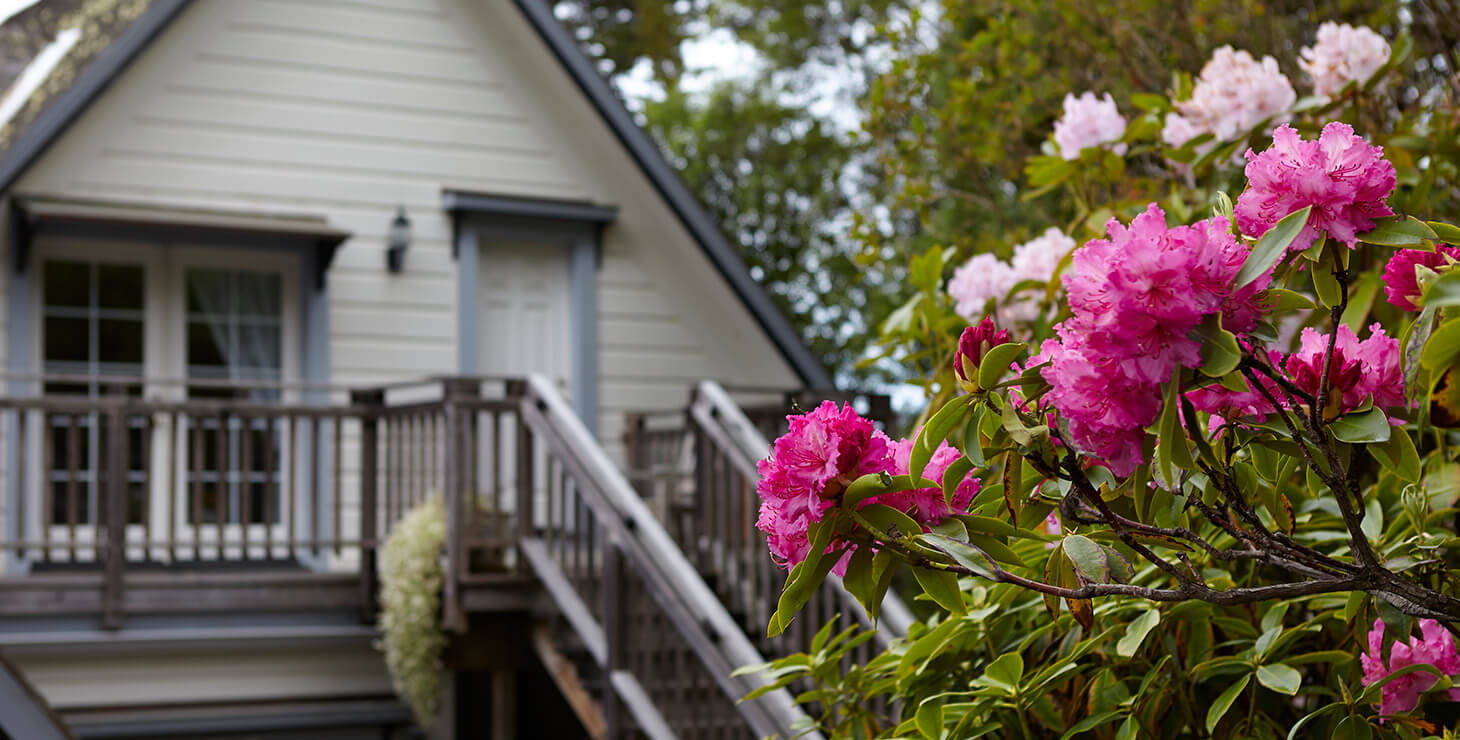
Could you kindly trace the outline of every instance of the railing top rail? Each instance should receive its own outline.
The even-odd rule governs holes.
[[[323,391],[336,392],[384,391],[434,387],[446,382],[510,383],[523,381],[521,376],[493,375],[430,375],[418,378],[381,383],[350,384],[260,379],[233,379],[194,377],[154,376],[88,373],[0,372],[0,382],[91,384],[106,386],[143,385],[157,387],[184,387],[249,390]]]

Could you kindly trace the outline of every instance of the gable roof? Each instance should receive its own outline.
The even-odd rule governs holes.
[[[630,156],[805,384],[824,389],[833,385],[828,373],[802,342],[790,323],[750,274],[743,260],[646,132],[636,124],[614,91],[543,0],[514,0],[517,7],[552,52]],[[0,146],[8,146],[0,155],[0,195],[8,191],[12,185],[161,32],[187,8],[193,0],[83,0],[72,19],[82,27],[83,39],[64,58],[9,125],[0,128]],[[76,6],[76,0],[43,0],[39,7],[57,13],[50,4]],[[35,40],[33,55],[46,41]]]

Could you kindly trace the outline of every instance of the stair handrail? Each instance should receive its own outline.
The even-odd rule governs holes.
[[[533,407],[590,476],[595,487],[619,515],[613,526],[625,539],[642,548],[649,557],[647,567],[656,568],[658,573],[640,573],[666,584],[679,598],[678,606],[692,614],[731,666],[746,666],[766,663],[760,654],[627,480],[550,380],[539,374],[530,374],[522,401],[524,410]],[[772,691],[752,702],[738,703],[745,693],[774,682],[764,670],[740,675],[738,683],[744,686],[743,694],[729,697],[745,714],[755,706],[763,709],[774,728],[754,727],[758,733],[818,740],[823,736],[807,728],[814,725],[785,688]],[[724,686],[725,676],[717,676]]]
[[[749,481],[756,481],[759,477],[754,461],[770,453],[771,445],[759,428],[754,425],[726,390],[717,381],[706,379],[697,384],[690,411],[701,427],[719,427],[736,445],[738,449],[721,449]],[[895,640],[904,637],[915,619],[910,611],[895,593],[888,591],[881,605],[879,618],[876,625],[878,643],[885,648]],[[871,626],[862,607],[834,574],[829,574],[827,580],[833,585],[843,606],[865,626]]]

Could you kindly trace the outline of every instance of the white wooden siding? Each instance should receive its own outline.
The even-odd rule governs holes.
[[[17,192],[157,203],[171,206],[318,214],[356,235],[340,249],[330,275],[332,381],[343,384],[400,380],[456,370],[456,278],[449,223],[439,206],[443,188],[526,196],[585,199],[620,207],[620,221],[607,230],[599,296],[601,435],[613,447],[621,431],[623,411],[681,406],[691,383],[702,377],[757,384],[792,384],[793,374],[545,46],[510,3],[449,0],[201,0],[171,27],[24,178]],[[397,205],[406,206],[416,234],[403,275],[389,275],[382,266],[386,230]]]

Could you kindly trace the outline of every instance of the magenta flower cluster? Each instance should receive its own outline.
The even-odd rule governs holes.
[[[1207,315],[1222,314],[1224,325],[1235,332],[1250,332],[1260,312],[1253,299],[1268,283],[1262,278],[1234,292],[1230,285],[1249,252],[1234,239],[1224,218],[1213,218],[1188,226],[1167,227],[1162,211],[1153,203],[1127,227],[1113,219],[1106,225],[1110,239],[1093,239],[1075,252],[1066,282],[1072,317],[1057,327],[1059,339],[1046,341],[1033,363],[1051,362],[1042,375],[1053,385],[1048,397],[1069,427],[1073,445],[1104,462],[1118,475],[1130,474],[1140,462],[1143,431],[1161,412],[1161,386],[1178,367],[1200,366],[1200,343],[1192,333]]]
[[[1290,246],[1291,251],[1302,251],[1312,245],[1321,231],[1353,249],[1358,235],[1374,228],[1376,218],[1394,215],[1385,201],[1396,186],[1396,169],[1384,159],[1382,147],[1370,145],[1346,124],[1334,122],[1327,124],[1317,140],[1303,140],[1291,126],[1280,126],[1274,133],[1272,146],[1259,154],[1248,149],[1245,173],[1250,183],[1235,205],[1235,216],[1243,233],[1254,238],[1262,236],[1280,219],[1309,205],[1312,209],[1306,226]]]
[[[1451,270],[1460,262],[1460,247],[1438,245],[1435,251],[1416,249],[1402,249],[1397,251],[1386,265],[1383,275],[1386,297],[1391,304],[1406,311],[1419,311],[1418,302],[1422,295],[1419,276],[1421,270],[1427,270],[1437,274]]]
[[[1401,408],[1406,406],[1398,340],[1387,336],[1380,323],[1371,324],[1369,339],[1360,341],[1354,331],[1345,325],[1339,325],[1334,343],[1335,352],[1330,365],[1329,398],[1320,400],[1324,407],[1326,417],[1330,419],[1357,408],[1372,398],[1374,406],[1384,409]],[[1306,327],[1301,333],[1299,349],[1288,357],[1283,366],[1286,375],[1297,385],[1316,397],[1320,390],[1323,360],[1330,336]]]
[[[1431,665],[1450,677],[1460,675],[1460,656],[1450,631],[1433,619],[1420,619],[1421,639],[1409,636],[1409,641],[1397,640],[1391,647],[1387,668],[1382,658],[1382,646],[1386,625],[1377,618],[1368,636],[1368,652],[1360,655],[1364,685],[1373,685],[1396,671],[1412,665]],[[1381,689],[1380,713],[1387,715],[1408,712],[1418,706],[1420,695],[1434,685],[1435,677],[1428,672],[1416,671],[1392,680]],[[1460,702],[1460,688],[1447,690],[1447,698]]]
[[[891,467],[892,442],[868,420],[862,417],[848,404],[839,409],[834,402],[827,401],[806,414],[788,416],[789,431],[774,442],[771,456],[760,461],[757,466],[760,477],[756,488],[761,500],[757,527],[766,533],[771,555],[785,567],[793,566],[806,558],[811,546],[807,534],[811,524],[821,520],[826,510],[834,506],[837,496],[854,480],[864,474],[884,471]]]
[[[778,564],[787,569],[805,560],[810,551],[809,528],[835,506],[848,485],[863,474],[885,472],[908,474],[913,440],[892,441],[849,405],[840,408],[828,400],[809,413],[788,416],[789,431],[774,441],[770,457],[759,461],[757,492],[761,499],[757,528],[766,534],[769,551]],[[953,512],[964,513],[981,485],[971,471],[955,486],[951,511],[940,487],[930,487],[874,496],[859,505],[884,504],[903,510],[924,526],[937,525]],[[937,449],[923,472],[923,477],[942,485],[945,472],[962,453],[944,443]],[[845,557],[833,570],[839,574],[845,573]],[[833,541],[829,549],[844,547],[845,543]]]

